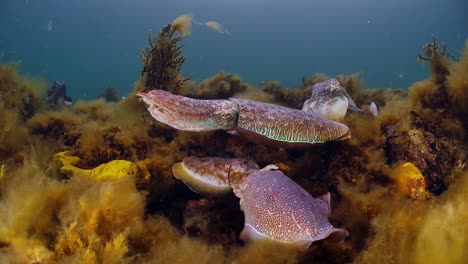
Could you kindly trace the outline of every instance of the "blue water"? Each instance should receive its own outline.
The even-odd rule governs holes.
[[[187,60],[183,68],[183,75],[192,73],[195,80],[200,81],[222,70],[238,74],[253,85],[265,80],[278,80],[285,86],[295,87],[301,85],[301,78],[318,72],[331,75],[361,72],[366,87],[394,87],[407,88],[412,82],[428,77],[428,66],[417,64],[416,56],[423,44],[430,41],[433,33],[448,46],[451,52],[459,55],[468,37],[468,1],[464,0],[319,0],[290,0],[286,1],[246,0],[80,0],[0,0],[0,50],[3,54],[0,61],[21,61],[20,69],[23,73],[44,78],[51,84],[54,80],[66,81],[72,96],[86,99],[95,98],[105,87],[114,86],[124,95],[130,91],[134,82],[139,78],[141,63],[139,55],[140,50],[147,45],[147,34],[151,29],[156,35],[160,28],[181,14],[192,13],[197,21],[215,20],[222,24],[231,34],[221,34],[203,26],[193,25],[192,34],[186,37],[183,43]]]

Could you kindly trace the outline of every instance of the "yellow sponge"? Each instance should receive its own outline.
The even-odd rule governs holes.
[[[429,194],[427,191],[426,182],[424,177],[419,169],[415,165],[410,162],[406,162],[396,167],[392,172],[392,177],[395,181],[397,189],[402,193],[406,195],[411,199],[422,200],[429,198]]]
[[[75,156],[69,156],[67,151],[66,151],[55,154],[54,159],[57,162],[61,165],[60,172],[70,176],[77,173],[91,178],[97,181],[116,180],[129,175],[136,175],[138,172],[138,168],[136,164],[132,162],[124,160],[114,160],[107,163],[102,164],[92,169],[82,169],[75,166],[80,160],[80,158]]]

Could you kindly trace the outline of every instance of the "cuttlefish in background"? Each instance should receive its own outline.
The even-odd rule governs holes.
[[[181,180],[192,190],[198,193],[208,195],[219,195],[233,191],[240,200],[240,207],[245,216],[244,228],[240,235],[241,240],[248,241],[266,239],[286,244],[296,249],[305,250],[315,241],[324,239],[328,237],[336,242],[341,242],[349,235],[346,230],[333,227],[328,220],[331,213],[330,197],[329,193],[317,198],[312,197],[308,192],[285,175],[275,165],[269,165],[261,170],[257,164],[250,160],[235,158],[220,158],[210,157],[200,158],[191,156],[186,158],[181,162],[174,165],[172,169],[175,177]]]
[[[155,119],[179,130],[196,131],[225,130],[241,134],[253,142],[287,148],[301,148],[310,146],[311,144],[322,143],[333,140],[342,140],[350,138],[350,129],[344,124],[330,120],[318,114],[306,112],[277,105],[243,99],[233,98],[226,100],[201,100],[175,95],[163,90],[153,90],[147,93],[136,93],[147,106],[149,112]]]
[[[313,86],[311,98],[305,101],[303,105],[302,111],[320,115],[332,120],[339,121],[343,119],[348,109],[353,111],[357,111],[361,112],[362,110],[358,108],[353,100],[343,87],[340,84],[337,79],[333,78],[326,81],[318,83]]]

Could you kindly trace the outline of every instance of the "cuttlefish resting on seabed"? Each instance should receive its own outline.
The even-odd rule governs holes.
[[[333,140],[345,140],[351,137],[350,129],[344,124],[330,120],[318,114],[306,112],[277,105],[236,98],[231,98],[227,100],[204,100],[175,95],[163,90],[153,90],[147,93],[136,93],[147,106],[149,112],[155,119],[179,130],[196,131],[225,130],[241,134],[253,142],[287,148],[304,148],[318,143],[322,143]]]
[[[261,170],[257,164],[250,160],[235,158],[222,158],[210,157],[200,158],[192,156],[186,158],[181,162],[175,164],[172,169],[175,177],[181,180],[192,190],[198,193],[208,195],[219,195],[232,191],[240,200],[240,208],[244,213],[245,219],[244,228],[240,235],[241,239],[245,241],[260,240],[270,240],[282,243],[300,250],[306,250],[315,241],[327,238],[336,242],[341,242],[348,236],[348,232],[344,229],[333,227],[328,220],[331,213],[330,194],[328,193],[320,197],[315,198],[284,174],[275,165],[269,165]]]

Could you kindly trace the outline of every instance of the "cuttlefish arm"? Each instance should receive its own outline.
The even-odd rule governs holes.
[[[193,191],[200,194],[212,196],[215,195],[221,195],[232,191],[231,185],[231,181],[235,182],[251,173],[251,172],[259,169],[258,165],[251,160],[236,158],[229,158],[209,157],[201,158],[193,156],[190,156],[183,159],[184,161],[174,164],[172,168],[173,174],[176,178],[181,180]]]
[[[236,125],[239,111],[239,107],[237,103],[227,100],[202,100],[179,96],[163,90],[153,90],[147,93],[137,93],[136,95],[146,104],[149,111],[153,118],[168,125],[180,130],[195,131],[226,130],[233,129]]]
[[[352,111],[361,112],[363,112],[362,109],[359,108],[351,97],[347,92],[346,89],[344,92],[346,97],[348,100],[348,109]]]

